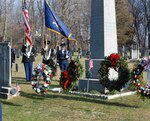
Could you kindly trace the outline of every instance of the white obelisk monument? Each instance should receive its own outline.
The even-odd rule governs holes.
[[[92,76],[90,80],[89,81],[89,91],[94,90],[100,91],[103,92],[103,87],[104,86],[100,85],[98,78],[98,71],[100,67],[100,62],[105,58],[103,57],[108,56],[112,53],[116,53],[118,52],[117,43],[117,37],[116,20],[115,1],[116,0],[92,0],[91,7],[91,34],[90,43],[91,59],[93,59],[94,64],[94,68],[91,70],[92,74]],[[89,79],[81,79],[79,82],[79,90],[85,90],[87,84],[87,80]],[[87,59],[86,64],[86,70],[88,70],[89,61]]]

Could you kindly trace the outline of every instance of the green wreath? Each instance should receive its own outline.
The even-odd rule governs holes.
[[[125,58],[119,56],[121,55],[113,53],[109,56],[104,58],[106,59],[105,60],[101,62],[101,64],[100,68],[98,72],[99,76],[99,80],[102,85],[107,88],[110,92],[114,90],[120,91],[125,85],[129,80],[130,72],[128,68],[128,65]],[[109,70],[112,69],[113,69],[118,72],[118,78],[115,80],[110,80],[109,77]]]
[[[67,91],[73,90],[77,84],[77,82],[80,76],[81,77],[83,73],[83,67],[80,62],[79,60],[71,60],[68,66],[67,70],[66,70],[62,72],[60,77],[60,81],[62,84],[63,89]]]

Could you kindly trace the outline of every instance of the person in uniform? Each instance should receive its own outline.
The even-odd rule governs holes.
[[[42,58],[42,63],[43,63],[50,66],[50,62],[51,60],[50,59],[52,58],[52,54],[53,50],[49,47],[50,41],[46,41],[48,42],[44,41],[44,49],[43,47],[41,52]]]
[[[44,41],[44,49],[43,47],[41,52],[42,58],[42,63],[43,63],[51,67],[53,76],[55,76],[57,68],[56,67],[56,62],[54,61],[55,59],[55,54],[54,49],[52,49],[49,47],[50,43],[50,41],[46,41],[48,42]]]
[[[31,81],[32,75],[33,62],[35,61],[34,54],[35,54],[34,49],[34,47],[33,46],[29,46],[25,44],[24,46],[23,44],[21,51],[23,55],[22,56],[22,62],[24,65],[25,73],[26,77],[26,81],[29,82]]]
[[[60,49],[57,53],[57,61],[60,67],[60,69],[62,72],[67,69],[68,65],[69,53],[66,49],[66,43],[62,42],[60,46],[61,46],[61,51]]]
[[[15,63],[15,48],[11,48],[11,67],[12,69],[12,64]]]

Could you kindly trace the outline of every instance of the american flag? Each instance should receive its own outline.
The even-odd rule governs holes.
[[[94,67],[93,64],[93,60],[91,58],[89,61],[89,70],[90,70]]]
[[[31,37],[32,39],[32,35],[31,28],[29,22],[29,17],[28,10],[26,8],[26,1],[24,0],[22,2],[22,6],[23,16],[25,28],[25,34],[26,44],[31,46],[32,44],[32,40]]]

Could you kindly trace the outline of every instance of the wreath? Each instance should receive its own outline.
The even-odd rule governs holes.
[[[80,60],[71,60],[67,68],[67,70],[65,70],[61,73],[60,80],[62,86],[64,90],[70,91],[71,90],[75,87],[80,76],[81,77],[83,73],[83,67],[79,61]]]
[[[143,77],[143,71],[147,69],[149,64],[149,60],[147,58],[143,58],[141,62],[141,64],[140,64],[134,69],[133,69],[132,73],[132,77],[133,83],[137,90],[138,94],[140,94],[143,98],[146,97],[150,98],[150,86],[146,84],[145,86],[142,81]]]
[[[39,64],[33,71],[32,78],[32,83],[31,81],[32,87],[35,91],[35,92],[43,94],[44,93],[46,93],[47,89],[48,89],[50,84],[52,80],[52,76],[53,77],[51,68],[47,65],[42,63],[43,64]],[[42,75],[43,77],[43,79],[45,83],[40,84],[39,82],[41,77]]]
[[[57,65],[54,61],[53,59],[49,59],[49,63],[48,66],[50,66],[52,71],[53,76],[56,76]]]
[[[125,58],[120,56],[121,55],[113,53],[109,56],[104,58],[106,59],[105,60],[101,62],[100,68],[98,72],[99,76],[99,80],[102,85],[107,88],[110,92],[115,90],[120,91],[125,85],[129,80],[130,73],[128,67],[128,65]],[[118,72],[118,78],[116,79],[110,80],[109,77],[109,73],[110,69],[113,69]]]

